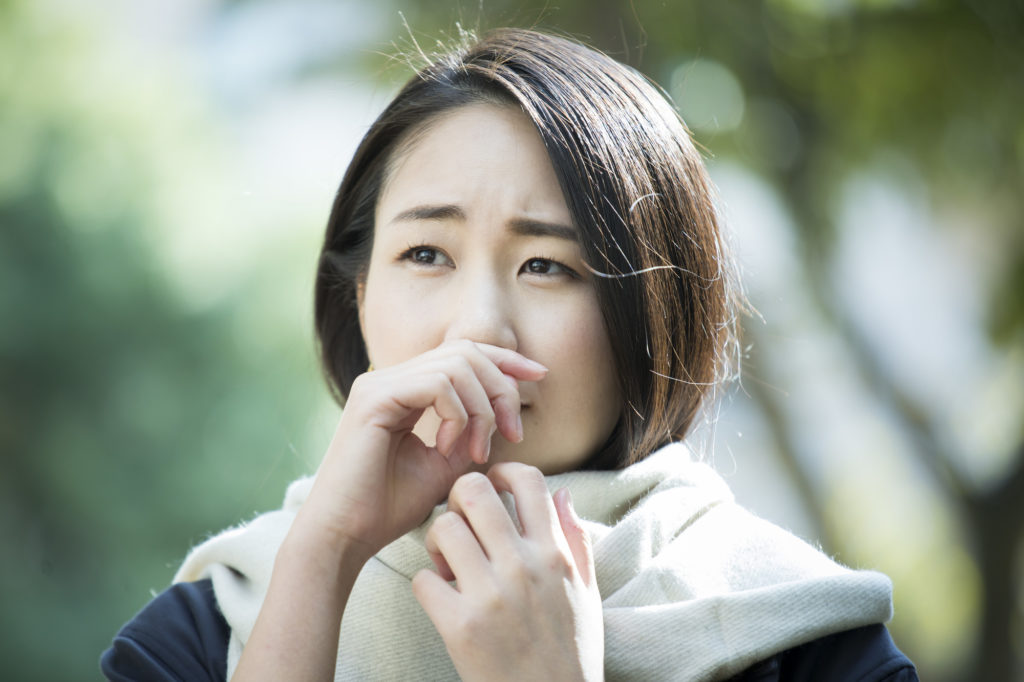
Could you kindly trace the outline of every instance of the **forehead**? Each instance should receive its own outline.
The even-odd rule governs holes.
[[[543,213],[546,219],[569,222],[569,213],[556,175],[541,139],[529,118],[514,106],[480,103],[461,107],[443,114],[413,130],[399,145],[390,163],[378,205],[378,218],[385,220],[417,203],[449,203],[469,206],[476,204],[512,212]]]

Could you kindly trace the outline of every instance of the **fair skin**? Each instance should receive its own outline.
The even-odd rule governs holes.
[[[462,679],[600,679],[603,675],[603,626],[590,546],[565,490],[550,496],[542,476],[578,468],[607,439],[617,419],[620,401],[609,340],[570,217],[542,142],[525,115],[509,107],[476,103],[439,116],[396,158],[378,201],[372,255],[360,293],[360,324],[374,370],[357,378],[312,490],[279,551],[267,596],[236,673],[236,679],[330,679],[333,673],[340,622],[349,593],[361,567],[377,551],[421,523],[437,503],[448,499],[448,511],[436,519],[427,533],[427,549],[439,570],[420,572],[413,581],[413,593],[435,625]],[[514,496],[521,533],[500,503],[500,491]]]

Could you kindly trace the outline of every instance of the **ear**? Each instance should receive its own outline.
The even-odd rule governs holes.
[[[366,336],[365,331],[365,308],[364,304],[365,294],[365,287],[366,279],[365,274],[360,275],[356,283],[356,299],[360,331],[365,345]]]

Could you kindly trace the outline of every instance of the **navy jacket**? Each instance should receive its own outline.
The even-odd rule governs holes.
[[[101,669],[108,679],[116,682],[139,681],[220,681],[225,680],[229,627],[218,609],[210,580],[176,584],[159,595],[122,628],[101,658]],[[731,679],[737,682],[909,682],[918,680],[914,666],[896,647],[884,626],[879,624],[834,634],[780,653],[754,665]]]

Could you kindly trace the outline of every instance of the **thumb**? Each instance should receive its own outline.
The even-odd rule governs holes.
[[[555,492],[553,499],[560,524],[571,551],[578,570],[588,588],[596,586],[596,576],[591,542],[590,538],[584,530],[572,505],[571,495],[568,489],[564,487]]]

